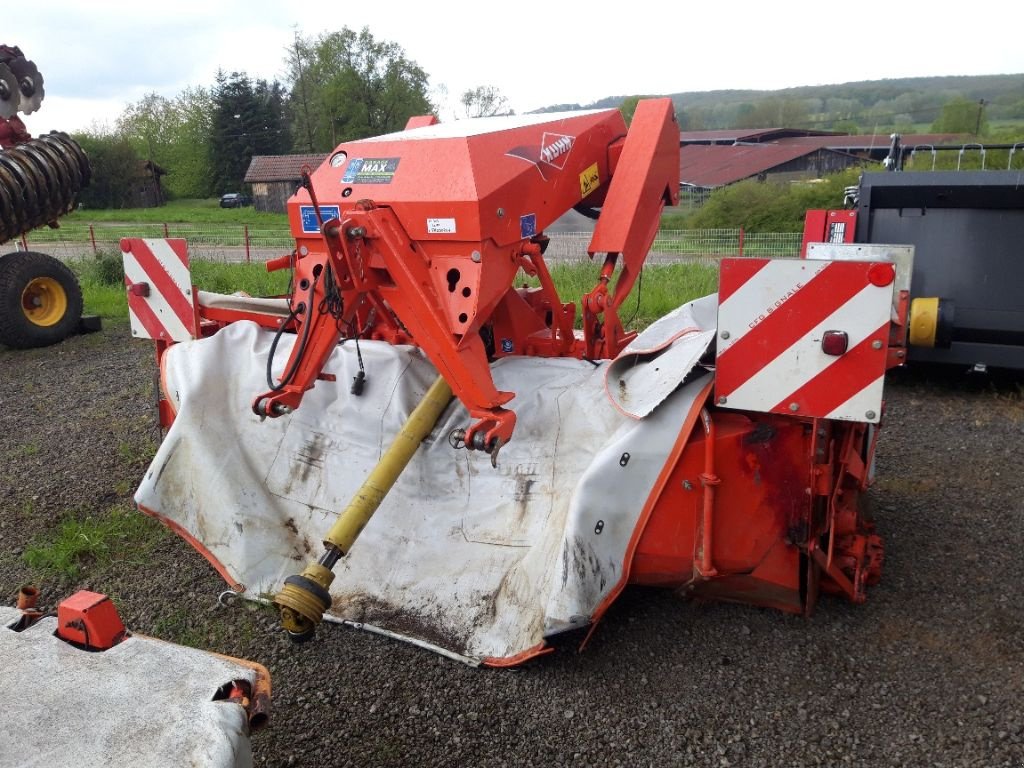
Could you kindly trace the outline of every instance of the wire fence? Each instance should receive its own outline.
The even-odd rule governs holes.
[[[17,248],[41,251],[64,260],[78,260],[102,254],[120,252],[120,239],[128,237],[161,238],[185,238],[192,258],[220,262],[265,262],[289,252],[294,248],[294,239],[286,229],[264,230],[235,225],[179,224],[76,224],[63,225],[55,229],[36,229],[20,240]],[[648,263],[715,263],[723,257],[746,256],[783,258],[799,256],[802,237],[800,233],[748,233],[741,229],[719,229],[715,230],[663,230],[658,233],[648,257]],[[549,261],[582,261],[587,259],[587,249],[592,236],[590,232],[552,232],[544,257]]]

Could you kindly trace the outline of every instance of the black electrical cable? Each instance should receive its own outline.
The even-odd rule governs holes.
[[[272,372],[273,363],[279,341],[286,328],[296,317],[298,313],[294,308],[290,312],[287,318],[278,329],[272,342],[268,356],[266,372],[267,382],[271,390],[275,392],[281,390],[287,383],[283,377],[280,383],[274,383]]]
[[[362,332],[355,324],[355,319],[354,317],[348,321],[348,332],[347,336],[342,343],[350,338],[354,339],[359,369],[357,375],[353,378],[353,382],[350,389],[351,394],[359,396],[363,393],[367,379],[359,342]]]
[[[333,272],[330,264],[328,263],[325,270],[325,286],[324,295],[318,307],[319,314],[330,314],[334,319],[339,331],[342,330],[340,324],[344,310],[344,305],[343,300],[333,276]]]
[[[285,330],[304,308],[303,303],[291,310],[288,319],[278,328],[269,352],[266,373],[268,386],[272,392],[280,391],[291,382],[303,357],[308,339],[312,322],[312,310],[314,294],[319,277],[315,277],[310,286],[307,304],[307,316],[299,343],[299,349],[290,368],[281,378],[279,383],[274,383],[272,369],[277,346]]]

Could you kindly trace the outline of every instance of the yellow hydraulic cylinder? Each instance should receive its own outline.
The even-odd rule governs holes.
[[[947,349],[951,346],[954,332],[955,302],[949,299],[936,297],[917,297],[912,300],[910,309],[908,343],[913,346],[926,347],[935,347]]]
[[[301,575],[289,577],[281,591],[273,599],[280,609],[282,624],[296,639],[308,639],[330,605],[329,587],[334,578],[332,568],[341,557],[347,554],[358,536],[393,486],[422,442],[431,431],[452,398],[452,391],[444,378],[439,375],[374,468],[325,536],[326,553],[316,562],[310,563]]]
[[[935,347],[938,327],[940,299],[936,297],[913,298],[911,305],[909,335],[909,343],[914,346],[929,347]]]

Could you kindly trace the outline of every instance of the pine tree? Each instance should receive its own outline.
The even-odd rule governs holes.
[[[285,109],[286,90],[276,81],[251,80],[247,74],[235,72],[229,74],[219,71],[213,91],[213,109],[210,144],[210,164],[216,193],[238,191],[253,156],[287,153],[291,144]]]

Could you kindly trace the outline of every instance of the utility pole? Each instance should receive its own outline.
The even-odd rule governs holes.
[[[978,111],[977,115],[975,133],[975,137],[979,136],[980,130],[980,126],[983,112],[986,102],[983,98],[979,99],[978,106]]]

